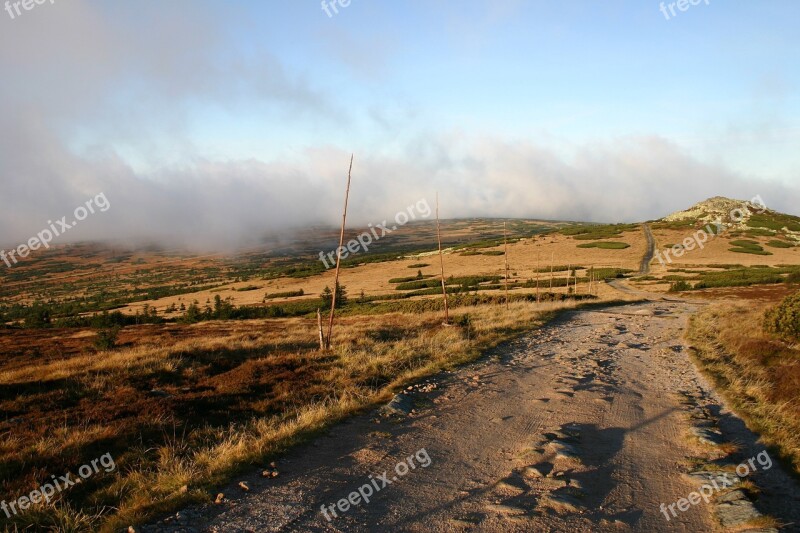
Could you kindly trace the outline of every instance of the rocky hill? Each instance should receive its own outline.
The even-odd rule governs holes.
[[[666,223],[691,221],[699,225],[703,225],[720,221],[729,227],[745,230],[764,236],[782,236],[790,240],[800,242],[800,217],[784,214],[770,209],[757,197],[749,201],[732,199],[718,196],[700,202],[685,210],[676,212],[664,217],[661,221]]]

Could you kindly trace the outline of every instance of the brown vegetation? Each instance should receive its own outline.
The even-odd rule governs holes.
[[[796,401],[800,386],[800,346],[779,339],[764,331],[762,327],[765,312],[776,304],[774,300],[770,305],[756,302],[714,305],[692,318],[688,335],[695,348],[694,352],[697,362],[711,376],[730,404],[747,422],[751,429],[759,433],[766,444],[775,447],[783,458],[793,465],[794,471],[800,474],[800,404]]]
[[[122,331],[119,350],[97,354],[90,347],[93,337],[85,331],[47,331],[65,340],[60,349],[36,354],[28,332],[3,331],[0,336],[7,348],[19,340],[28,343],[0,366],[0,408],[12,415],[0,424],[0,466],[3,472],[2,498],[13,499],[30,491],[51,474],[61,475],[108,451],[115,457],[119,470],[64,494],[64,501],[19,516],[15,524],[45,530],[65,521],[77,521],[77,529],[115,531],[186,502],[211,497],[210,489],[243,468],[261,464],[279,451],[354,412],[387,399],[393,391],[419,377],[473,359],[486,349],[545,320],[551,312],[574,304],[511,303],[511,313],[499,306],[481,306],[455,313],[460,327],[442,328],[439,313],[381,315],[374,317],[342,317],[334,335],[332,353],[318,352],[315,320],[291,319],[132,327]],[[120,510],[108,516],[111,506]]]

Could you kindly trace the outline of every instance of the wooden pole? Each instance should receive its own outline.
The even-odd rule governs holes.
[[[324,337],[322,319],[321,311],[318,307],[317,312],[317,317],[319,337],[320,348],[321,352],[325,350],[325,341]]]
[[[329,350],[331,345],[336,299],[338,291],[341,255],[345,229],[351,177],[354,155],[351,155],[351,159],[348,174],[346,193],[344,205],[342,225],[341,228],[339,245],[337,249],[337,257],[334,287],[330,312],[327,336],[325,340],[325,347]]]
[[[566,283],[566,287],[565,292],[566,296],[564,297],[568,297],[569,293],[571,274],[571,264],[572,263],[568,264]]]
[[[509,309],[508,284],[508,277],[509,271],[508,256],[507,235],[506,226],[506,222],[504,222],[504,246],[505,268],[505,297],[506,309]]]
[[[436,213],[437,235],[441,272],[441,282],[443,294],[444,308],[444,313],[445,319],[444,324],[449,325],[449,315],[448,302],[446,290],[444,266],[441,239],[439,215],[439,208],[438,191],[436,194]]]
[[[553,273],[554,253],[551,253],[550,275],[550,291],[552,294],[553,288]]]
[[[574,283],[575,287],[574,293],[577,297],[578,291],[578,280],[577,269]]]
[[[536,299],[537,305],[540,301],[539,283],[540,267],[540,253],[537,253],[537,259],[536,280]]]

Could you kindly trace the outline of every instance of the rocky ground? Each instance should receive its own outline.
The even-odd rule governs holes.
[[[773,531],[770,515],[796,532],[800,523],[800,488],[774,461],[770,469],[756,459],[765,450],[737,417],[730,413],[692,365],[681,339],[686,320],[698,304],[675,301],[654,301],[588,311],[572,311],[554,323],[493,351],[475,365],[430,379],[397,398],[391,409],[356,417],[308,445],[294,449],[263,475],[260,471],[244,477],[222,490],[218,503],[188,509],[145,528],[143,532],[388,531],[644,531],[648,532]],[[753,459],[743,480],[736,475],[735,467]],[[356,491],[372,485],[368,504]],[[692,493],[707,496],[694,503]]]

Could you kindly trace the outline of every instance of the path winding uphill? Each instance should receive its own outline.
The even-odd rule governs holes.
[[[643,224],[643,229],[646,239],[646,246],[647,246],[645,254],[641,260],[639,274],[644,276],[650,272],[650,265],[656,253],[656,243],[655,238],[650,228],[647,224]]]
[[[732,438],[743,444],[742,454],[724,459],[734,465],[762,450],[740,421],[725,411],[693,367],[680,340],[685,322],[694,307],[690,303],[658,301],[567,313],[554,323],[495,350],[476,365],[436,377],[410,394],[417,408],[408,416],[392,421],[371,413],[346,422],[311,444],[294,450],[277,464],[282,476],[272,480],[248,479],[252,490],[245,495],[233,485],[224,493],[237,496],[230,502],[182,512],[181,518],[146,530],[184,531],[179,522],[198,531],[238,532],[251,531],[664,531],[706,532],[720,530],[719,519],[730,525],[758,515],[750,501],[728,492],[729,502],[704,502],[664,515],[660,507],[687,497],[700,486],[690,475],[690,457],[724,456],[718,443]],[[777,465],[751,476],[755,483],[782,488],[763,492],[760,508],[787,521],[797,521],[798,491]],[[414,468],[395,468],[399,462],[414,463]],[[362,496],[372,486],[369,504]],[[703,445],[692,432],[711,442]]]

